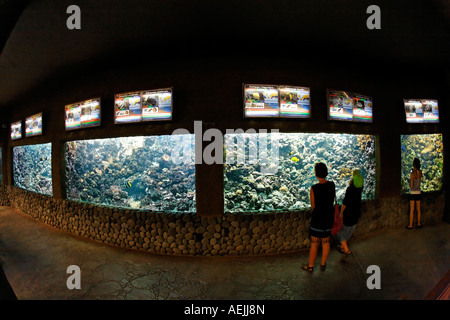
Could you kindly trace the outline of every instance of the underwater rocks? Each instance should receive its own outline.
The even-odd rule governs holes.
[[[158,211],[181,212],[186,213],[195,211],[195,166],[193,162],[188,164],[175,164],[172,160],[170,154],[176,142],[169,136],[154,136],[150,137],[140,137],[101,139],[90,141],[74,141],[66,143],[66,167],[67,195],[70,200],[80,201],[90,203],[125,208]]]
[[[309,245],[309,233],[310,211],[255,215],[243,215],[229,214],[217,217],[201,217],[189,214],[170,214],[106,207],[53,198],[14,187],[0,187],[0,204],[8,204],[37,220],[69,233],[110,245],[160,254],[191,255],[211,255],[215,256],[236,255],[254,255],[284,253],[307,249]],[[409,210],[407,198],[397,197],[395,198],[363,202],[363,214],[354,233],[355,236],[366,236],[370,233],[388,227],[404,227],[409,220]],[[424,223],[435,223],[441,221],[445,194],[438,195],[424,195],[422,217]]]
[[[49,195],[53,194],[52,182],[51,149],[51,143],[35,145],[18,146],[13,148],[13,170],[14,184],[18,187],[43,194]]]
[[[412,168],[413,159],[418,158],[421,162],[422,178],[421,185],[421,189],[426,192],[433,191],[437,191],[442,188],[443,174],[443,143],[441,134],[421,134],[419,135],[405,135],[401,136],[401,143],[402,147],[401,156],[401,163],[402,167],[401,176],[402,193],[408,193],[410,189],[410,171]]]
[[[365,179],[363,193],[363,199],[373,199],[375,195],[375,171],[376,167],[375,156],[375,138],[369,135],[331,134],[314,134],[300,133],[292,134],[280,133],[278,157],[274,163],[268,162],[268,166],[277,165],[277,169],[271,174],[264,174],[259,161],[252,164],[248,161],[238,164],[226,164],[224,171],[224,202],[225,212],[235,213],[242,212],[259,212],[284,211],[306,209],[310,207],[309,191],[311,186],[318,182],[315,177],[314,166],[316,162],[323,162],[327,165],[329,174],[327,179],[335,182],[338,202],[342,201],[353,170],[359,168]],[[230,151],[227,155],[229,156],[250,150],[252,141],[249,141],[245,148]]]

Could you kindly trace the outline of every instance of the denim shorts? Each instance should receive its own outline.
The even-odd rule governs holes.
[[[347,226],[343,225],[341,231],[336,235],[338,240],[341,241],[347,241],[351,236],[353,232],[356,225],[351,226]]]

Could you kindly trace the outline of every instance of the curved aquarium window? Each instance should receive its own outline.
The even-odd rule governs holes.
[[[52,147],[51,143],[44,144],[19,146],[13,148],[13,171],[14,185],[27,190],[51,196],[53,195],[52,182],[52,155],[51,151]]]
[[[163,136],[144,136],[72,141],[66,143],[66,187],[67,197],[71,200],[124,208],[129,208],[154,211],[191,213],[196,211],[195,198],[195,181],[194,140],[193,135],[167,135]]]
[[[319,181],[315,178],[314,165],[319,162],[324,162],[328,168],[327,180],[335,181],[338,201],[342,201],[354,168],[359,169],[364,177],[363,199],[373,199],[375,195],[375,171],[376,167],[375,152],[375,137],[371,135],[337,134],[319,133],[234,133],[225,135],[224,201],[225,212],[260,212],[289,211],[310,208],[310,187]]]
[[[401,135],[401,193],[409,193],[410,189],[410,172],[413,166],[414,157],[420,159],[422,172],[421,191],[428,192],[441,190],[443,177],[443,145],[442,134],[418,134],[416,135]]]

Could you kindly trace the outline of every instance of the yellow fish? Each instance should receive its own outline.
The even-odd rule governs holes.
[[[300,160],[296,157],[294,157],[290,159],[293,160],[291,161],[297,162]]]
[[[129,181],[127,181],[124,185],[125,188],[130,188],[132,185],[133,184]]]

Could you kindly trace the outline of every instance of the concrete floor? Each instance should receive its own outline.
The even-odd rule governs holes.
[[[316,267],[312,275],[299,269],[308,259],[308,251],[278,256],[232,258],[226,257],[188,257],[162,256],[112,247],[73,236],[33,220],[22,213],[9,207],[0,207],[0,264],[18,300],[30,299],[63,300],[79,299],[88,300],[143,299],[150,300],[193,299],[212,300],[222,299],[239,300],[359,299],[393,300],[402,299],[423,299],[445,275],[450,268],[450,225],[443,223],[426,226],[420,230],[393,229],[381,231],[364,239],[356,239],[349,244],[355,254],[345,257],[333,248],[327,262],[327,270],[323,272],[318,267],[320,260],[316,259]],[[368,265],[378,265],[381,271],[381,289],[368,290],[366,282],[370,274],[366,273]],[[78,265],[81,271],[81,289],[68,290],[66,284],[69,275],[66,268],[71,265]]]

